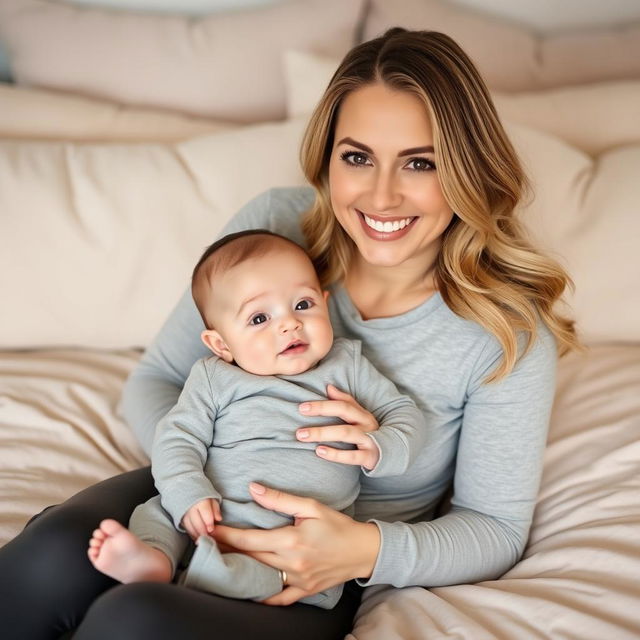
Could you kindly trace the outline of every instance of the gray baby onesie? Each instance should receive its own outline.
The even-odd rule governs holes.
[[[294,376],[256,376],[213,356],[195,362],[177,404],[158,425],[152,452],[152,470],[160,495],[137,508],[130,521],[131,530],[143,540],[164,552],[175,566],[186,550],[189,540],[180,523],[189,508],[205,498],[219,499],[224,523],[239,528],[274,528],[293,523],[291,517],[259,507],[252,499],[247,488],[251,481],[318,500],[338,510],[350,512],[359,492],[361,471],[373,478],[404,474],[424,444],[427,431],[422,412],[362,356],[360,342],[339,337],[326,357],[313,369]],[[350,394],[375,416],[381,428],[370,434],[381,454],[374,470],[326,461],[315,455],[316,444],[296,441],[295,430],[301,426],[337,424],[336,418],[302,416],[297,408],[301,402],[326,399],[326,386],[330,383]],[[243,554],[220,554],[212,537],[201,536],[188,568],[181,578],[185,585],[226,596],[262,600],[282,590],[279,572]],[[342,585],[301,600],[325,608],[332,608],[340,598]]]

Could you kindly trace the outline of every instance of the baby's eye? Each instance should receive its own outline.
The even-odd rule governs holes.
[[[267,315],[263,313],[258,313],[251,317],[250,322],[251,325],[257,325],[265,323],[268,319]]]
[[[435,169],[435,164],[431,161],[425,158],[418,157],[416,158],[412,158],[407,164],[412,170],[419,171],[429,171]]]
[[[313,301],[312,301],[308,299],[305,299],[298,302],[295,307],[295,310],[305,310],[309,309],[314,305]]]
[[[340,158],[349,165],[355,166],[362,166],[367,165],[369,159],[367,155],[363,153],[355,151],[346,151],[341,154]]]

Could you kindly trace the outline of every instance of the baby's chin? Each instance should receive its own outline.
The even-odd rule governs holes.
[[[242,367],[246,371],[255,375],[269,376],[270,375],[297,375],[313,369],[320,362],[322,358],[317,356],[313,358],[292,357],[285,360],[278,358],[273,367],[263,367],[259,368],[250,366]],[[241,367],[241,363],[236,363]]]

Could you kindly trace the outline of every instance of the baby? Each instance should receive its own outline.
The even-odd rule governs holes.
[[[247,486],[253,481],[288,492],[311,497],[349,514],[359,491],[360,472],[376,477],[403,474],[426,440],[423,414],[362,356],[359,342],[339,338],[334,341],[327,303],[328,292],[322,290],[310,258],[296,243],[268,231],[254,230],[227,235],[207,249],[193,271],[192,294],[206,327],[201,336],[213,355],[195,362],[177,403],[158,424],[152,451],[152,471],[159,494],[135,509],[127,529],[114,520],[104,520],[91,538],[88,555],[95,568],[121,582],[171,581],[192,537],[198,544],[179,582],[189,587],[229,597],[263,600],[283,590],[282,573],[242,553],[221,553],[211,535],[217,521],[236,527],[274,528],[292,524],[292,518],[260,507],[252,500]],[[365,454],[363,467],[326,461],[315,454],[315,444],[295,440],[297,427],[335,424],[335,419],[300,416],[300,403],[325,399],[328,383],[348,393],[374,416],[380,428],[364,434],[357,448]],[[301,600],[323,608],[333,608],[342,594],[342,584]],[[337,442],[336,448],[353,448]]]

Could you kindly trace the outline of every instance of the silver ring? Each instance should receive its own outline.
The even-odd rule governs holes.
[[[287,584],[287,579],[288,577],[286,571],[285,571],[281,569],[279,572],[281,580],[283,586],[286,586]]]

